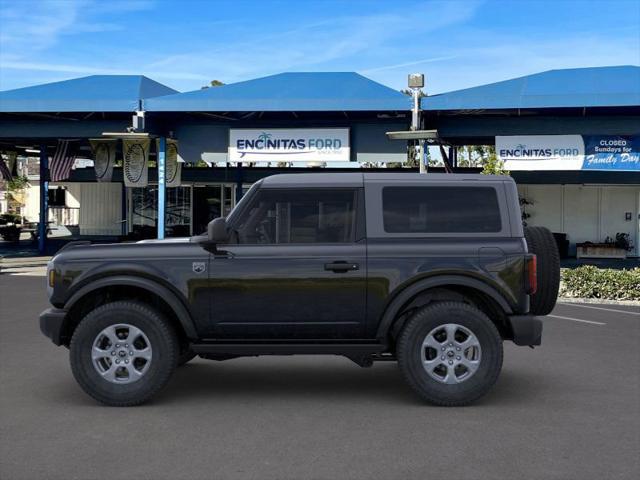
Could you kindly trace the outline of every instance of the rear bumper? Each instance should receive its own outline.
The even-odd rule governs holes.
[[[536,346],[541,345],[541,340],[543,327],[542,320],[533,315],[514,315],[508,317],[513,335],[513,341],[516,345],[525,346]]]
[[[49,308],[41,313],[39,317],[40,329],[42,333],[50,339],[51,339],[54,344],[60,346],[63,342],[62,334],[67,312],[68,311],[54,308]]]

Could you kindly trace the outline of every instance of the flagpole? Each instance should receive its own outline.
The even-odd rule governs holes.
[[[48,214],[48,169],[49,171],[46,144],[42,143],[40,147],[39,184],[40,182],[40,206],[38,232],[38,249],[40,254],[44,255],[46,250]]]

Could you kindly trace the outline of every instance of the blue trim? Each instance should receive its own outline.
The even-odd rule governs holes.
[[[158,239],[165,239],[165,225],[166,203],[166,137],[159,137],[157,158],[158,176],[158,192],[157,235]]]

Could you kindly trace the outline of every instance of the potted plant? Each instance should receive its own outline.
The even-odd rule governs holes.
[[[630,236],[628,233],[618,232],[614,238],[607,236],[603,243],[598,243],[586,242],[577,244],[577,258],[608,258],[625,259],[627,255],[633,248],[630,240]]]

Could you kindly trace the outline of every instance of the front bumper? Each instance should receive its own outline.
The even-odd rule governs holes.
[[[67,314],[66,310],[54,308],[48,308],[40,314],[39,318],[40,328],[41,332],[46,336],[51,339],[54,344],[60,346],[63,342],[63,336],[65,320]]]
[[[515,315],[507,317],[509,321],[513,334],[513,341],[516,345],[525,346],[536,346],[541,345],[541,341],[543,326],[542,320],[533,315]]]

